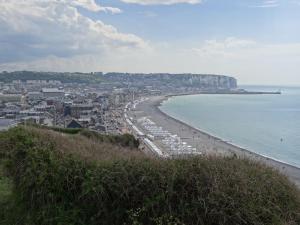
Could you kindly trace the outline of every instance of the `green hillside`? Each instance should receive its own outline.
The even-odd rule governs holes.
[[[62,82],[63,83],[96,83],[101,81],[100,77],[95,74],[87,73],[66,73],[44,72],[22,71],[17,71],[13,72],[4,72],[0,73],[0,82],[11,82],[15,80],[20,80],[24,81],[29,80],[57,80]]]
[[[299,191],[283,176],[267,167],[251,161],[232,158],[198,157],[194,158],[167,160],[153,158],[146,156],[137,149],[138,143],[131,135],[117,136],[103,136],[92,132],[79,130],[70,132],[66,130],[55,130],[28,127],[19,127],[0,133],[0,157],[1,161],[0,198],[0,224],[47,225],[65,224],[92,225],[101,224],[126,225],[138,224],[149,225],[183,224],[190,225],[233,225],[238,224],[269,225],[295,225],[300,224],[300,198]]]

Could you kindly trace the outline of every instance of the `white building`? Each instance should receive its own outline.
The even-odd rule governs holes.
[[[57,85],[61,85],[62,83],[60,81],[56,80],[50,80],[49,79],[48,84]]]
[[[27,94],[27,98],[30,100],[38,100],[42,98],[43,96],[44,95],[40,92],[28,92]]]
[[[33,85],[39,85],[43,84],[46,85],[47,83],[47,81],[45,80],[28,80],[27,79],[26,84]]]
[[[46,98],[63,98],[65,94],[66,93],[62,90],[60,90],[56,88],[43,88],[42,91],[43,96]]]

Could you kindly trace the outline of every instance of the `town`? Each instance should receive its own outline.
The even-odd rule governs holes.
[[[128,125],[124,116],[124,108],[128,103],[133,102],[143,97],[157,95],[163,95],[182,94],[222,90],[225,91],[236,89],[237,85],[235,79],[231,77],[212,75],[178,74],[174,75],[170,74],[136,74],[114,73],[102,74],[104,73],[85,74],[77,75],[77,81],[73,79],[76,75],[70,74],[66,75],[62,73],[25,72],[6,72],[0,73],[0,129],[5,129],[16,125],[20,123],[32,123],[47,126],[52,126],[66,128],[87,128],[101,133],[110,134],[119,134],[129,132]]]

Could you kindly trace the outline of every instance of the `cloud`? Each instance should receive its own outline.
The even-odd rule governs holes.
[[[121,0],[122,2],[127,3],[135,4],[146,5],[170,5],[183,3],[190,4],[198,4],[203,2],[203,0]]]
[[[133,54],[107,56],[101,68],[105,71],[138,72],[155,72],[162,73],[166,72],[173,73],[196,73],[219,74],[226,74],[236,77],[240,83],[257,84],[289,84],[292,82],[300,84],[300,78],[299,80],[300,70],[299,66],[300,60],[300,42],[292,43],[265,43],[247,38],[228,37],[223,39],[210,39],[193,45],[191,42],[178,44],[170,43],[156,43],[153,47],[155,51],[149,52],[140,52]],[[192,45],[192,47],[187,48],[187,45]]]
[[[137,35],[121,33],[115,27],[106,24],[99,20],[93,20],[79,12],[77,7],[83,7],[89,10],[98,11],[105,11],[105,9],[97,4],[92,0],[9,0],[0,0],[0,28],[1,32],[0,41],[0,64],[20,62],[26,62],[51,56],[62,58],[68,58],[80,55],[85,55],[89,54],[96,55],[102,55],[112,51],[121,51],[125,49],[142,49],[148,47],[147,43]]]
[[[200,56],[205,57],[212,57],[219,56],[224,57],[233,56],[242,49],[244,50],[247,49],[252,48],[258,44],[255,41],[247,39],[239,39],[235,37],[229,37],[221,41],[217,41],[216,39],[206,40],[203,45],[199,48],[193,48],[192,50]]]
[[[155,12],[149,11],[142,11],[144,12],[140,12],[138,13],[148,18],[154,18],[158,16]]]
[[[250,5],[250,7],[255,8],[271,8],[278,7],[279,5],[279,1],[277,0],[263,0],[262,2],[256,5]]]
[[[98,11],[111,12],[113,14],[121,13],[122,12],[121,9],[112,7],[103,7],[96,3],[95,0],[65,0],[66,4],[68,2],[73,5],[75,6],[79,6],[83,8],[88,9],[88,10],[97,12]]]
[[[49,71],[64,72],[68,71],[73,72],[102,71],[101,64],[100,62],[104,59],[99,55],[93,55],[87,54],[89,55],[78,55],[70,57],[60,57],[52,55],[42,58],[36,59],[32,61],[20,62],[13,62],[0,64],[0,70],[11,71],[29,70],[30,71]],[[88,66],[88,71],[87,69]]]
[[[294,0],[290,2],[294,4],[295,4],[299,6],[300,6],[300,0]]]
[[[195,68],[199,68],[208,73],[215,73],[230,74],[237,77],[241,83],[260,84],[292,84],[287,82],[294,80],[295,83],[300,82],[299,77],[300,71],[298,66],[300,62],[300,42],[292,43],[280,43],[275,44],[258,42],[250,39],[241,39],[233,37],[229,37],[222,40],[217,40],[213,39],[204,41],[199,46],[186,51],[182,57],[190,60],[186,67]]]
[[[126,51],[128,50],[109,51],[104,54],[86,54],[76,55],[69,57],[61,57],[52,55],[29,62],[13,62],[0,65],[0,70],[16,70],[69,71],[80,71],[84,72],[93,71],[102,71],[106,72],[110,71],[123,72],[150,72],[191,73],[224,74],[236,77],[240,83],[257,84],[277,84],[281,85],[294,83],[299,85],[300,65],[300,42],[296,43],[280,43],[282,44],[263,43],[246,38],[229,37],[222,39],[209,39],[187,48],[187,44],[175,44],[170,42],[151,44],[151,51],[143,49]]]
[[[272,44],[260,43],[256,41],[249,39],[241,39],[234,37],[229,37],[222,40],[218,40],[214,39],[204,41],[199,47],[197,47],[187,50],[191,52],[198,58],[204,61],[213,61],[234,62],[246,60],[247,61],[254,61],[258,60],[260,63],[277,60],[279,59],[284,61],[292,59],[300,61],[300,43],[292,43]],[[274,67],[277,65],[273,65]]]

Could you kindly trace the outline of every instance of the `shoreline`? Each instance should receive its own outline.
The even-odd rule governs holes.
[[[142,110],[156,122],[169,131],[176,134],[183,139],[187,139],[186,141],[191,145],[195,146],[203,153],[208,155],[231,156],[237,156],[241,158],[245,158],[257,161],[265,164],[272,167],[288,177],[288,178],[300,188],[300,168],[296,166],[253,152],[247,149],[228,142],[220,138],[199,129],[191,126],[182,121],[175,118],[162,111],[159,107],[162,103],[168,99],[174,96],[166,95],[162,96],[150,97],[149,100],[143,103],[138,107]],[[200,150],[198,146],[201,146]]]
[[[280,91],[202,91],[198,92],[184,93],[179,93],[164,95],[167,97],[172,97],[190,95],[201,95],[199,94],[207,95],[205,94],[212,95],[220,95],[218,94],[225,95],[280,95],[283,93]]]

